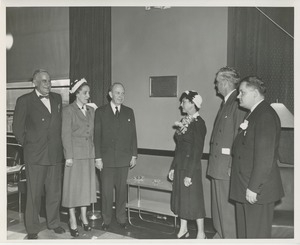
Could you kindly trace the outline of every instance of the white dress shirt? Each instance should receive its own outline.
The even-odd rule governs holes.
[[[42,102],[46,107],[51,114],[51,108],[50,99],[48,98],[42,98],[40,99]],[[38,97],[40,96],[44,96],[36,89],[35,90]]]

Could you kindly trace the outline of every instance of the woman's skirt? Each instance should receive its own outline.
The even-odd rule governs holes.
[[[188,188],[184,184],[184,179],[187,175],[185,170],[177,170],[175,169],[174,173],[173,188],[171,198],[171,210],[181,218],[186,219],[193,220],[201,218],[204,218],[206,214],[205,211],[202,179],[202,173],[201,169],[195,169],[192,179],[192,184]]]
[[[96,196],[96,182],[95,163],[94,159],[86,159],[82,160],[74,159],[72,167],[65,166],[64,174],[63,187],[62,206],[70,208],[74,207],[83,206],[88,206],[92,203],[94,203],[97,201]]]

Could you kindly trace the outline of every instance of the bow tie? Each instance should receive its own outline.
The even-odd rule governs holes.
[[[42,99],[44,98],[49,99],[49,95],[43,96],[44,95],[39,95],[39,98]]]

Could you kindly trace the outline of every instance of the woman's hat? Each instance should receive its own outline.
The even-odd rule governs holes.
[[[202,98],[196,91],[192,90],[187,91],[189,90],[186,91],[182,94],[185,94],[187,98],[191,100],[199,109],[201,108],[202,100]]]
[[[76,80],[71,84],[70,89],[70,93],[73,94],[74,94],[79,87],[84,83],[88,83],[87,82],[85,78],[80,79],[82,80]]]

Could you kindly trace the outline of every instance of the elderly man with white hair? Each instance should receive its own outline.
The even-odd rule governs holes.
[[[211,180],[211,210],[213,223],[216,233],[213,239],[232,239],[237,237],[237,230],[235,216],[235,207],[233,202],[229,200],[230,175],[232,159],[231,150],[234,139],[238,132],[239,126],[245,117],[246,111],[239,107],[239,102],[237,98],[238,93],[237,88],[239,86],[240,76],[236,70],[230,67],[223,67],[216,73],[215,82],[215,88],[218,94],[222,99],[221,105],[216,117],[210,140],[210,148],[209,163],[207,173]]]

